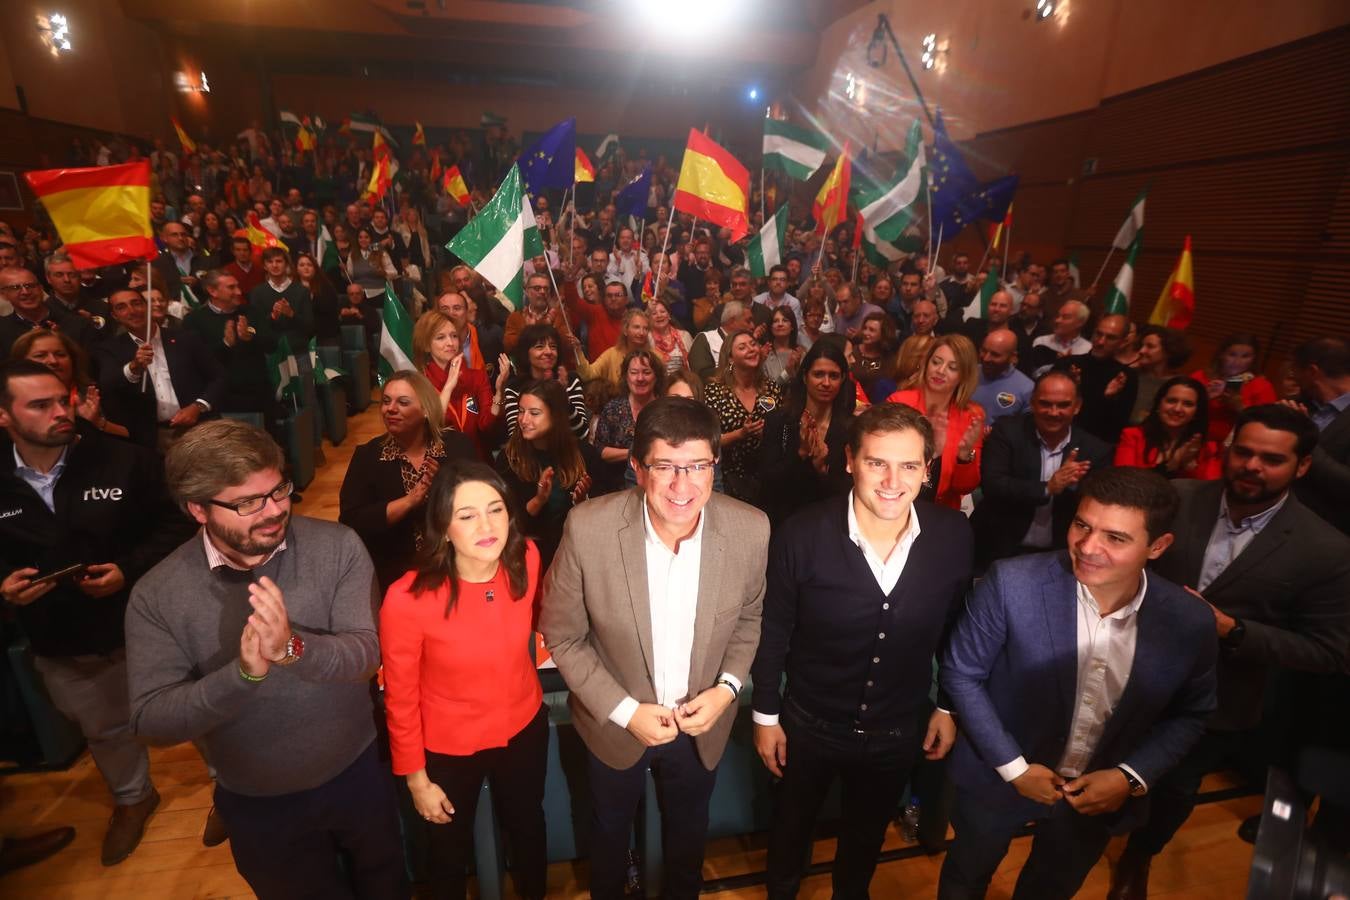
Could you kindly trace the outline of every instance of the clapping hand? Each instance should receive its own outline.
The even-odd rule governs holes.
[[[957,459],[959,463],[968,463],[972,461],[976,444],[983,433],[983,418],[979,416],[973,416],[964,433],[958,446]]]
[[[583,474],[578,480],[569,493],[573,504],[574,505],[581,503],[587,498],[592,485],[592,477],[588,474]]]
[[[248,617],[248,623],[257,632],[261,654],[268,662],[275,663],[285,658],[287,646],[292,633],[282,591],[269,577],[264,576],[249,585],[249,600],[254,612]]]
[[[1060,467],[1047,482],[1047,491],[1051,496],[1055,496],[1067,489],[1076,485],[1087,473],[1091,466],[1090,460],[1079,461],[1077,457],[1079,450],[1075,447],[1069,451]]]
[[[1127,383],[1127,372],[1121,371],[1107,383],[1103,392],[1105,397],[1113,397],[1120,393],[1125,387]]]

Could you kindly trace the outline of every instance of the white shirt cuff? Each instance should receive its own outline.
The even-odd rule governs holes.
[[[630,696],[621,701],[609,715],[609,720],[621,728],[626,729],[639,706],[639,702]]]
[[[1146,781],[1131,767],[1121,762],[1118,767],[1126,771],[1142,785],[1143,785],[1146,793],[1148,790],[1148,786]]]
[[[122,371],[127,381],[133,383],[140,380],[139,376],[133,375],[132,372],[130,362],[123,367]]]
[[[201,398],[197,398],[194,402],[202,407],[204,413],[208,413],[212,411],[212,407],[207,401]]]
[[[719,676],[719,680],[725,680],[731,683],[735,688],[735,695],[738,697],[743,685],[741,681],[733,675],[728,672],[724,672]]]
[[[1026,772],[1029,768],[1029,764],[1026,762],[1024,757],[1020,755],[1012,761],[996,767],[996,771],[1005,782],[1011,782]]]
[[[756,711],[752,711],[752,720],[755,725],[766,726],[778,726],[780,718],[778,714],[769,714]]]

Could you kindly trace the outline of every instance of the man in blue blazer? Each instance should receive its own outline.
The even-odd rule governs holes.
[[[1144,568],[1172,544],[1171,523],[1179,504],[1175,489],[1156,472],[1131,468],[1109,468],[1092,472],[1080,483],[1080,504],[1068,531],[1068,550],[999,561],[974,591],[945,653],[939,676],[961,729],[950,768],[957,791],[953,820],[956,836],[942,868],[939,899],[981,898],[1012,840],[1028,820],[1037,821],[1031,854],[1018,879],[1014,900],[1071,899],[1113,835],[1127,831],[1145,817],[1149,789],[1199,741],[1207,716],[1216,708],[1214,618],[1204,603]]]

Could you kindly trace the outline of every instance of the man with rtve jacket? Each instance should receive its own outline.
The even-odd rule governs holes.
[[[854,487],[847,496],[824,501],[793,516],[776,534],[770,551],[761,641],[752,670],[756,750],[779,782],[768,852],[768,895],[772,898],[795,898],[808,857],[813,825],[834,778],[842,780],[842,817],[833,875],[834,897],[865,899],[888,824],[921,751],[934,760],[946,755],[956,735],[951,714],[931,704],[932,659],[960,608],[972,574],[972,536],[962,514],[916,498],[925,483],[934,451],[932,425],[916,410],[899,404],[879,404],[852,420],[846,456]],[[786,697],[778,688],[786,671]]]
[[[170,503],[154,454],[143,448],[106,436],[73,415],[68,391],[49,368],[23,359],[0,365],[0,424],[9,436],[0,449],[0,595],[13,607],[31,642],[35,665],[56,707],[78,724],[116,805],[101,850],[105,867],[121,862],[135,849],[160,798],[150,779],[148,753],[131,732],[123,620],[132,583],[190,534],[190,526]],[[84,567],[56,580],[42,578],[74,566]]]

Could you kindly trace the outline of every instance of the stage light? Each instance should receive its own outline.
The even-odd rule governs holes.
[[[209,93],[211,89],[209,83],[207,75],[203,69],[200,76],[200,92],[205,93]]]
[[[73,49],[70,34],[69,24],[66,16],[58,12],[45,16],[40,14],[35,17],[37,29],[40,33],[43,44],[47,47],[53,56],[59,57],[62,53],[69,52]]]
[[[858,89],[858,83],[853,73],[848,71],[845,78],[845,95],[851,101],[856,100]]]
[[[665,32],[685,37],[710,33],[708,29],[715,29],[726,25],[734,18],[744,5],[743,0],[682,0],[678,5],[665,0],[638,0],[637,5],[639,11],[651,27],[658,28]]]
[[[1036,17],[1038,21],[1043,21],[1053,16],[1056,8],[1056,0],[1037,0],[1036,11]]]
[[[752,86],[748,90],[747,95],[749,100],[754,101],[758,100],[759,96],[759,92],[757,88]]]
[[[923,37],[922,46],[922,54],[921,58],[924,69],[932,69],[936,62],[936,36],[933,32]]]

